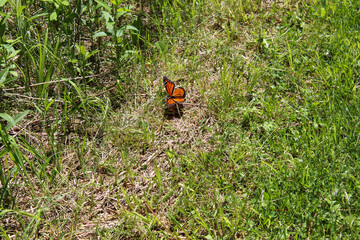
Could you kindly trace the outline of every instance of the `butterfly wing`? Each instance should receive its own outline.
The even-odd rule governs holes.
[[[171,81],[165,76],[164,75],[163,80],[165,87],[166,90],[170,97],[171,96],[172,96],[174,91],[175,85],[172,81]]]
[[[174,90],[172,95],[170,96],[173,98],[185,98],[186,94],[185,90],[181,87],[179,87]]]
[[[170,108],[172,106],[176,104],[176,102],[171,98],[169,98],[166,103],[166,108]]]
[[[166,108],[169,108],[177,104],[180,104],[186,100],[183,98],[169,98],[166,103]]]

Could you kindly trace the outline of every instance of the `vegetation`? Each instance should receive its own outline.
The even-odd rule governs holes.
[[[51,0],[1,0],[0,43],[0,235],[3,239],[94,239],[242,239],[246,238],[275,239],[356,239],[360,231],[360,120],[360,58],[360,1],[316,0],[302,1],[218,0],[156,0],[152,1],[92,0],[85,1]],[[187,91],[187,100],[180,112],[165,112],[166,93],[162,81],[164,75]]]

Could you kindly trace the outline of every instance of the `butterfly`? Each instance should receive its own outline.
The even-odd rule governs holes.
[[[181,87],[179,87],[175,88],[175,84],[171,81],[165,76],[163,78],[163,83],[164,81],[165,88],[170,97],[167,100],[166,104],[166,108],[169,108],[173,106],[178,105],[182,103],[186,100],[185,98],[186,94],[185,90]]]

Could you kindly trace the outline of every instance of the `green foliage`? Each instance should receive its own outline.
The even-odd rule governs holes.
[[[112,1],[112,4],[97,0],[97,8],[102,10],[101,14],[102,18],[105,22],[105,29],[101,31],[96,32],[93,37],[95,38],[100,37],[110,36],[112,41],[106,44],[115,48],[115,61],[120,64],[130,56],[133,52],[131,46],[138,43],[139,36],[138,33],[138,29],[132,25],[137,21],[138,17],[131,12],[132,7],[123,7],[122,4],[123,1],[121,0]]]
[[[21,153],[19,144],[17,140],[8,134],[8,131],[26,116],[30,111],[26,111],[13,118],[9,115],[5,113],[0,113],[0,117],[4,120],[8,122],[5,127],[0,123],[0,141],[2,149],[0,153],[1,158],[5,160],[0,162],[0,181],[2,186],[0,194],[0,207],[2,208],[11,204],[14,204],[14,195],[11,190],[8,186],[11,182],[15,181],[16,178],[19,173],[22,174],[24,170],[26,175],[27,174],[24,166],[25,158],[23,154]],[[9,161],[14,163],[14,167],[8,166],[10,165]]]

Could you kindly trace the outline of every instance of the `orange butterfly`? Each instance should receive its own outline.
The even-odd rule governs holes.
[[[175,105],[181,105],[185,100],[186,93],[184,89],[181,87],[175,88],[175,84],[171,81],[165,76],[163,78],[165,88],[170,97],[167,100],[166,104],[166,108],[169,108]]]

